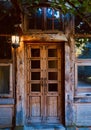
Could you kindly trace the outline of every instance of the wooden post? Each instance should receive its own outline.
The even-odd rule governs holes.
[[[15,128],[16,124],[16,110],[17,98],[16,100],[17,96],[17,92],[15,91],[17,91],[16,84],[16,80],[17,76],[16,78],[17,68],[17,62],[16,49],[18,48],[15,48],[17,47],[13,48],[14,52],[13,59],[13,64],[14,68],[13,66],[14,70],[13,72],[14,74],[14,85],[13,83],[14,87],[13,89],[14,95],[14,111],[13,124],[13,129],[12,130]]]

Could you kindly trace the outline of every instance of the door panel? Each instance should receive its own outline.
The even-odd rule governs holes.
[[[61,98],[61,58],[61,47],[59,46],[54,45],[50,46],[52,45],[45,46],[47,45],[36,46],[32,46],[28,45],[27,48],[27,63],[28,67],[27,74],[28,83],[27,84],[28,106],[28,116],[31,122],[46,122],[53,123],[51,122],[58,123],[59,123],[61,118],[61,108],[60,104]]]
[[[31,100],[31,113],[32,115],[30,116],[35,117],[37,116],[38,118],[41,114],[41,110],[40,112],[41,108],[41,105],[40,107],[41,101],[39,96],[37,97],[38,96],[34,97],[32,95]]]
[[[48,113],[47,114],[49,117],[54,116],[52,117],[57,117],[58,116],[57,107],[58,109],[57,103],[58,105],[57,100],[58,100],[56,96],[55,97],[53,96],[54,97],[50,96],[48,98],[47,96],[48,105],[47,103],[48,109]]]

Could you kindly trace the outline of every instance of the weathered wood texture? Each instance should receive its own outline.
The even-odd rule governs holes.
[[[17,74],[16,78],[17,76],[16,83],[17,81],[16,86],[16,95],[17,95],[16,99],[17,97],[16,101],[17,99],[16,104],[16,125],[23,125],[24,124],[25,114],[24,116],[25,112],[25,103],[26,105],[25,101],[26,103],[25,99],[25,95],[26,93],[25,88],[25,84],[23,83],[25,83],[24,68],[24,43],[22,42],[22,38],[21,40],[20,47],[16,50],[17,52],[16,51],[17,55],[17,69],[16,76]]]
[[[74,26],[73,20],[73,16],[69,14],[67,14],[65,18],[65,32],[68,39],[67,45],[66,43],[65,46],[65,125],[70,126],[74,123],[74,119],[73,106],[74,89],[74,39],[72,35],[73,35],[74,31],[73,24]]]
[[[0,128],[11,127],[12,126],[13,118],[13,113],[14,115],[13,110],[13,106],[11,105],[0,105]]]
[[[8,98],[4,99],[6,98],[1,98],[0,101],[0,105],[14,105],[14,99],[12,98]]]
[[[36,32],[38,33],[34,32],[36,33],[34,34],[29,33],[24,36],[24,37],[27,41],[28,42],[43,42],[41,43],[46,42],[54,42],[52,43],[56,42],[60,42],[67,41],[67,39],[63,32],[61,32],[57,31],[57,32],[53,34],[53,31],[52,34],[47,32]]]
[[[69,51],[70,53],[70,48],[67,44],[65,47],[65,119],[66,125],[72,125],[73,119],[73,115],[72,104],[73,102],[71,101],[73,101],[72,97],[71,82],[71,78],[70,80],[71,76],[70,74],[71,74],[70,70],[71,72],[70,67],[71,65]]]
[[[91,126],[91,104],[83,103],[79,104],[75,104],[75,114],[76,112],[75,117],[75,122],[77,126]]]

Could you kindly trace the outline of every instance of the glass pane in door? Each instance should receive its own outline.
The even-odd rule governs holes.
[[[49,60],[48,63],[48,68],[57,68],[58,64],[57,60]]]
[[[40,80],[40,72],[31,72],[31,80]]]
[[[38,49],[32,48],[31,51],[31,57],[40,57],[40,49]]]
[[[51,49],[53,48],[49,49],[48,50],[48,57],[57,57],[57,49]]]
[[[51,80],[57,80],[57,72],[48,72],[48,79]]]
[[[31,69],[36,69],[40,68],[40,60],[31,60]]]
[[[41,88],[40,90],[40,84],[36,83],[32,83],[31,86],[31,91],[34,92],[40,92]]]
[[[48,91],[50,92],[53,91],[51,92],[55,91],[54,92],[57,91],[58,91],[58,84],[56,83],[52,83],[48,84]]]

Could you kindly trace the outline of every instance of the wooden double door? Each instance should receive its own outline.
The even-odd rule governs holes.
[[[62,105],[61,107],[62,95],[61,97],[62,91],[62,59],[62,51],[63,51],[60,45],[47,45],[43,44],[41,45],[27,45],[27,49],[26,47],[27,53],[27,107],[28,121],[30,121],[32,123],[42,123],[40,122],[47,123],[57,123],[61,122],[61,111]]]

